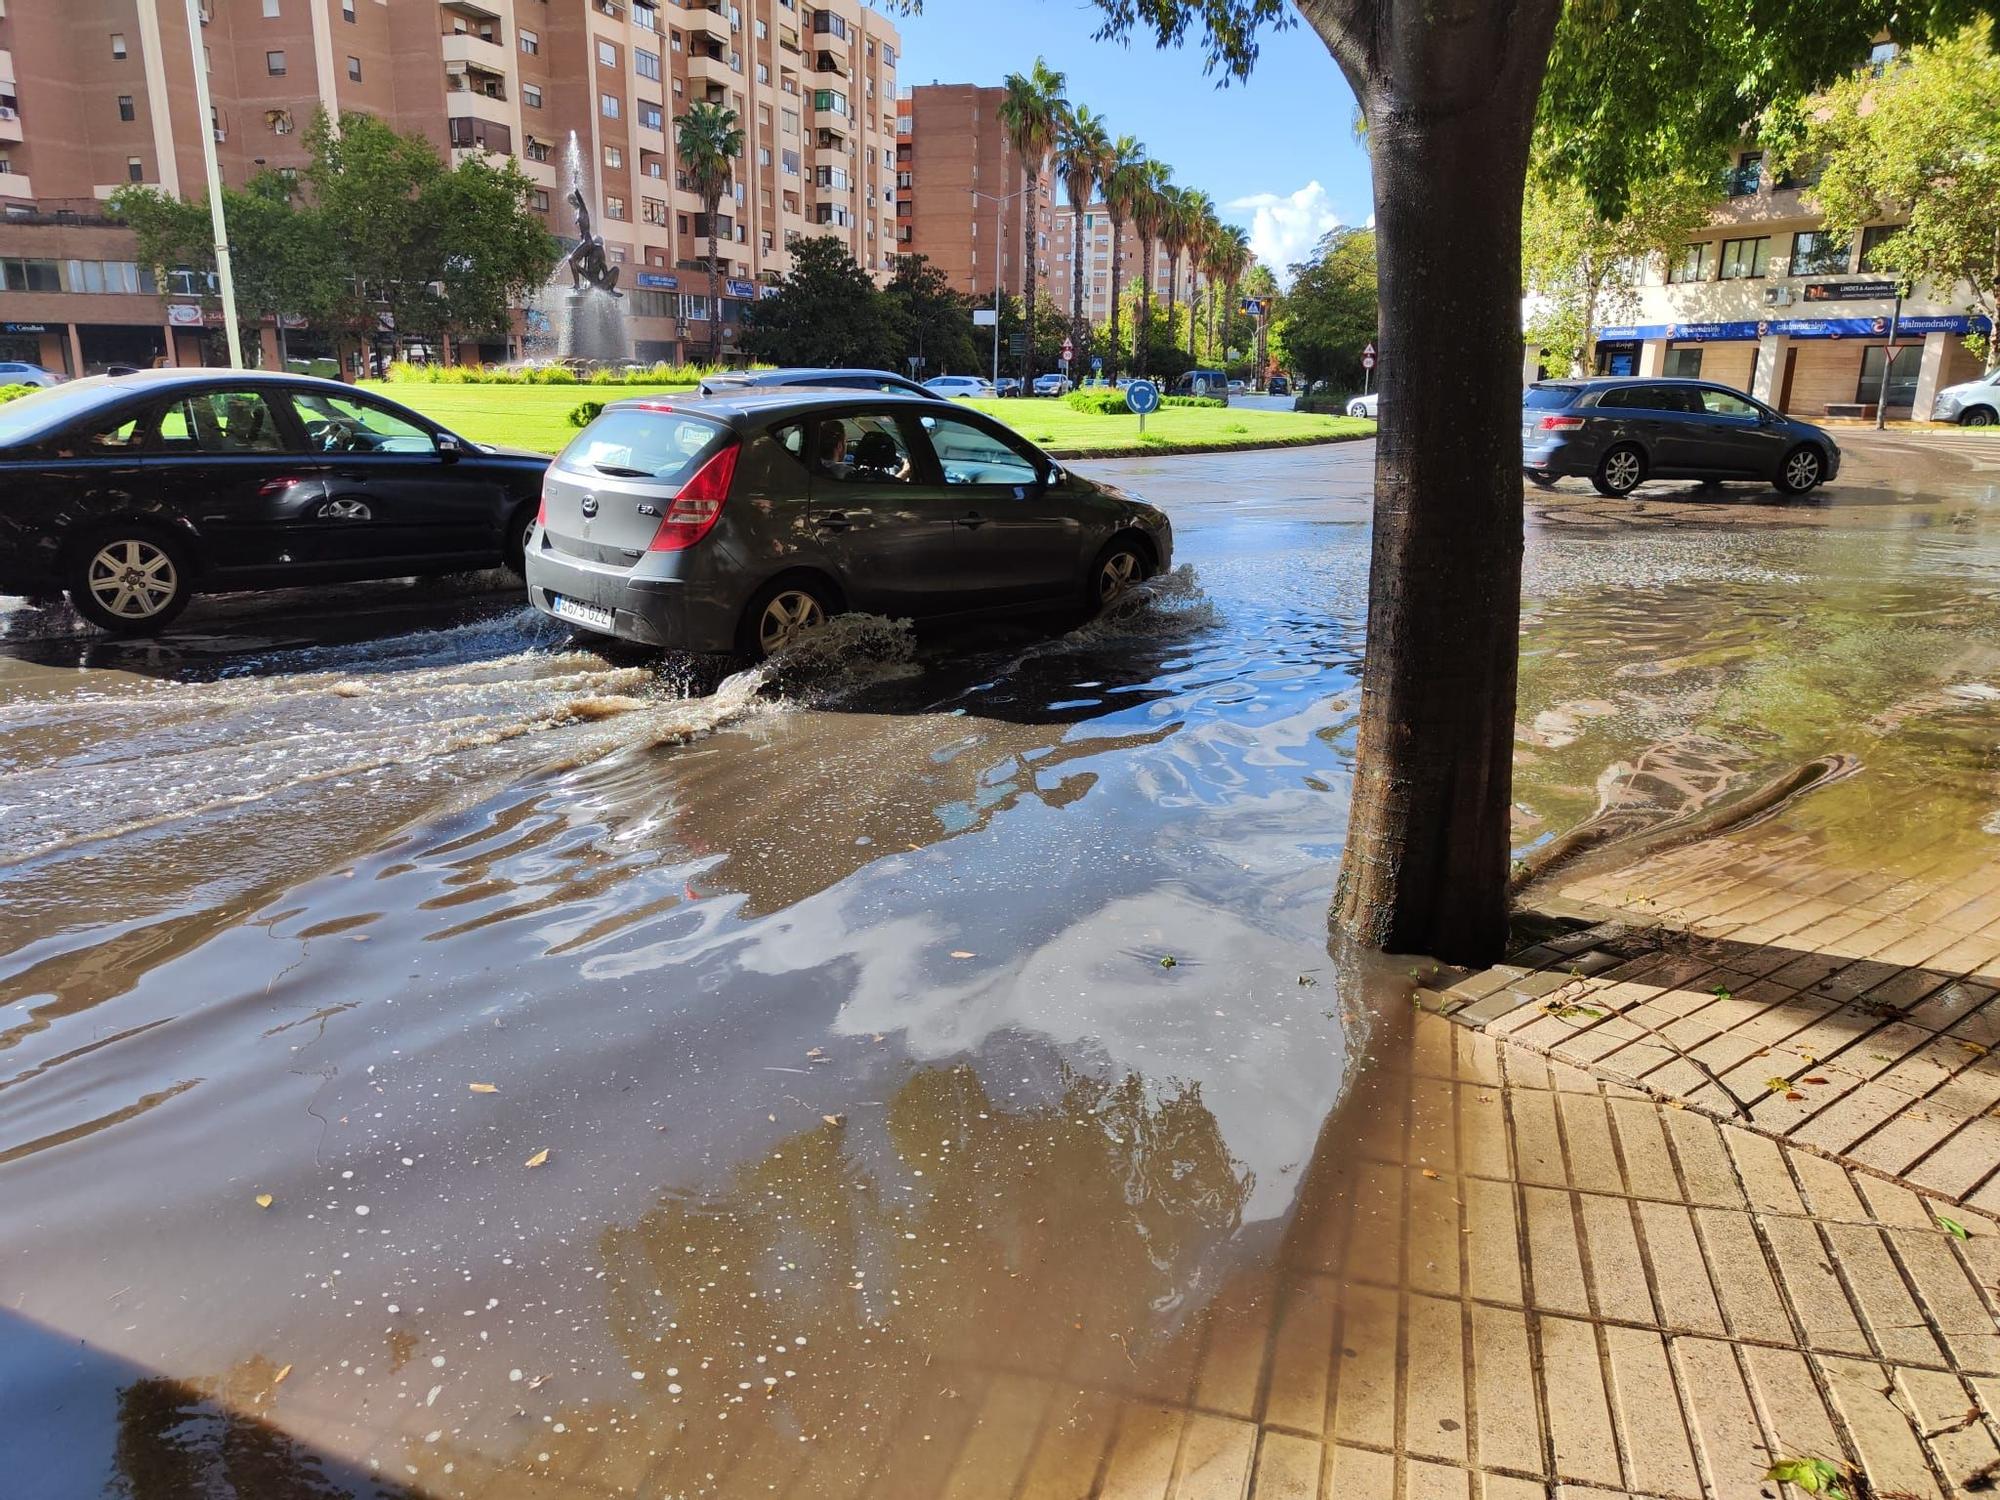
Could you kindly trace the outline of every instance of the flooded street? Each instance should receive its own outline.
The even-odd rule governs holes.
[[[1269,1317],[1268,1274],[1291,1242],[1367,1245],[1342,1179],[1407,1054],[1409,961],[1365,962],[1328,941],[1327,914],[1346,821],[1366,585],[1372,443],[1084,465],[1169,511],[1182,566],[1094,621],[926,632],[852,619],[764,670],[736,675],[596,651],[549,627],[492,578],[199,601],[163,643],[117,643],[19,600],[0,600],[0,1403],[0,1494],[42,1496],[1083,1495],[1103,1486],[1119,1396],[1233,1411],[1215,1383],[1268,1381],[1232,1330]],[[1594,817],[1640,832],[1700,814],[1817,756],[1850,756],[1860,768],[1780,811],[1839,864],[1937,869],[1991,862],[2000,833],[2000,440],[1919,435],[1853,441],[1840,483],[1809,502],[1662,484],[1613,503],[1578,485],[1531,495],[1515,822],[1524,857]]]

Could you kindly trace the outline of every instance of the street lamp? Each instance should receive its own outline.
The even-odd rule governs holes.
[[[985,200],[996,205],[994,244],[994,281],[995,287],[993,353],[993,380],[997,393],[1000,365],[1000,314],[1002,294],[1002,247],[1004,239],[1004,205],[1024,196],[1038,191],[1040,185],[1038,180],[1012,193],[1001,195],[994,195],[970,189],[975,205],[972,215],[977,222],[977,200]]]
[[[232,369],[244,368],[234,289],[230,249],[228,240],[215,142],[215,134],[198,0],[185,0],[190,37],[197,108],[226,337]]]

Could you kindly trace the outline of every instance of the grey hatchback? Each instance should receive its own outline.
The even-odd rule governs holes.
[[[1522,425],[1523,469],[1530,481],[1545,487],[1562,477],[1587,477],[1601,494],[1620,497],[1648,479],[1761,480],[1788,494],[1802,494],[1837,475],[1841,457],[1837,444],[1824,429],[1785,416],[1738,391],[1700,380],[1658,377],[1539,381],[1524,392]]]
[[[764,657],[844,611],[923,617],[1058,606],[1095,607],[1171,564],[1172,532],[1165,514],[1111,487],[1070,473],[1004,426],[979,413],[921,397],[796,389],[692,399],[643,398],[611,404],[558,456],[545,477],[541,511],[526,550],[526,579],[534,608],[572,625],[654,647]]]

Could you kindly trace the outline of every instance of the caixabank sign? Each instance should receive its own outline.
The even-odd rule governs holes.
[[[1834,318],[1778,318],[1755,320],[1608,326],[1597,330],[1598,342],[1644,341],[1699,342],[1753,341],[1772,336],[1782,336],[1797,340],[1838,340],[1848,338],[1886,338],[1892,329],[1890,316]],[[1962,315],[1904,315],[1895,325],[1898,336],[1911,337],[1935,332],[1962,336],[1972,332],[1990,332],[1990,319]]]

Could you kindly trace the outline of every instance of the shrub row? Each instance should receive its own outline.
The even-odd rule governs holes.
[[[1071,392],[1064,399],[1072,409],[1089,414],[1113,416],[1133,414],[1123,390],[1098,387],[1084,387]],[[1219,397],[1162,396],[1162,407],[1225,408],[1228,403]]]
[[[1295,410],[1301,413],[1338,416],[1345,415],[1350,397],[1336,394],[1319,394],[1315,395],[1302,395],[1296,398]]]
[[[707,365],[672,365],[660,362],[644,369],[631,371],[602,369],[580,373],[562,365],[526,367],[419,365],[398,361],[391,363],[386,377],[390,382],[435,385],[590,386],[630,386],[693,385],[709,375],[723,372],[727,367]]]
[[[35,386],[22,384],[0,386],[0,404],[28,395],[41,388]]]

